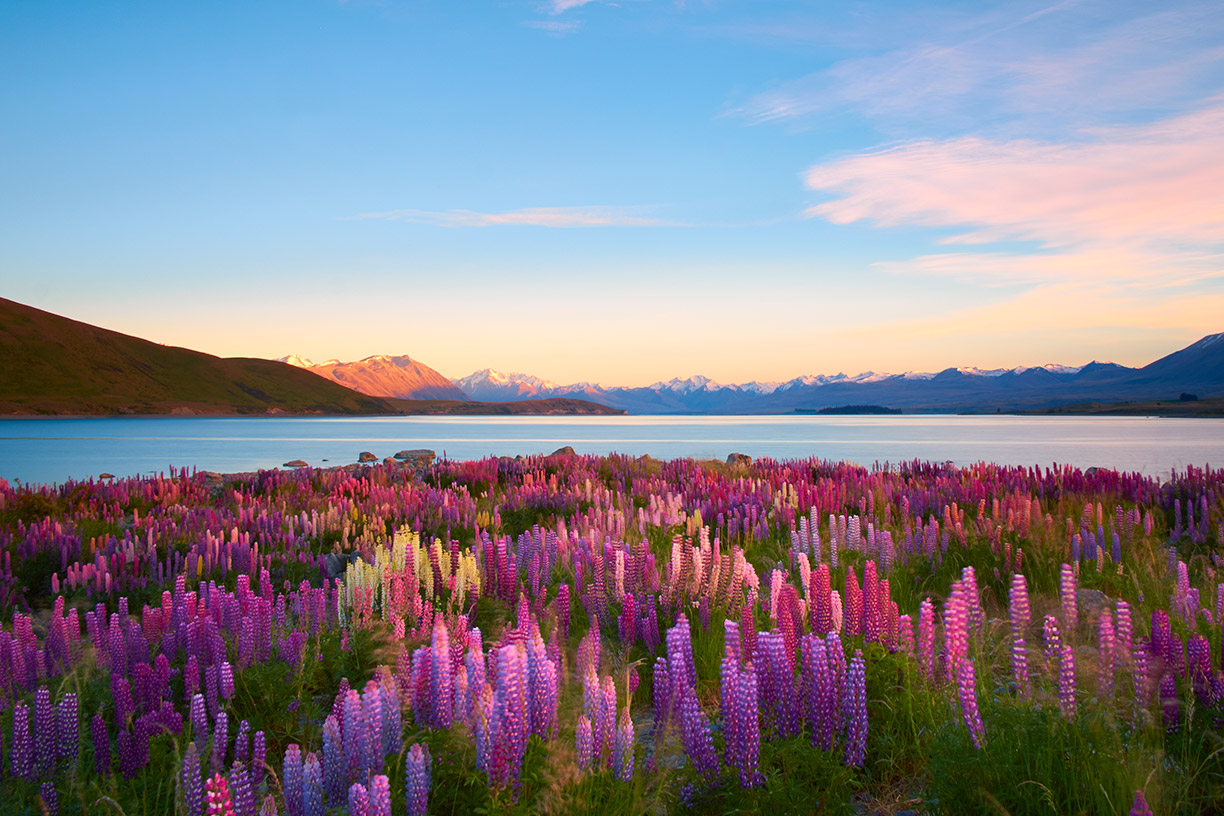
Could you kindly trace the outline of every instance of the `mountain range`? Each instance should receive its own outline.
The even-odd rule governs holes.
[[[468,395],[437,371],[405,355],[399,356],[374,355],[355,362],[343,362],[334,359],[316,364],[305,358],[295,354],[277,360],[309,371],[331,381],[370,396],[420,400],[468,400]]]
[[[1183,392],[1203,397],[1224,397],[1224,333],[1212,335],[1138,369],[1095,360],[1083,366],[1047,365],[1006,369],[950,368],[937,372],[924,372],[809,375],[782,382],[717,383],[704,376],[674,379],[642,387],[607,387],[589,382],[561,385],[529,375],[485,369],[452,381],[472,399],[509,401],[553,397],[575,397],[642,414],[771,414],[803,412],[848,405],[877,405],[928,413],[1035,410],[1088,401],[1105,402],[1148,400],[1177,400]]]

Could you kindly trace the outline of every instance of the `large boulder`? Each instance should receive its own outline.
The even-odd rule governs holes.
[[[395,459],[417,467],[426,467],[432,463],[436,455],[433,450],[425,449],[413,449],[409,450],[402,450],[393,455]]]
[[[310,467],[306,461],[300,459],[296,459],[290,461],[283,464],[283,467],[292,468],[297,468]]]
[[[330,580],[343,577],[349,565],[356,562],[360,555],[358,551],[354,551],[349,553],[333,553],[327,554],[324,558],[323,568],[326,578]]]
[[[358,461],[360,463],[369,463],[378,462],[378,457],[373,453],[368,451],[364,451],[359,454]]]
[[[752,465],[752,457],[741,453],[730,453],[726,460],[726,464],[731,467]]]
[[[576,452],[572,446],[564,446],[554,451],[549,455],[550,457],[565,456],[575,456]]]

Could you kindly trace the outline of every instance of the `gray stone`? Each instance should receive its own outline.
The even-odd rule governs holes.
[[[295,468],[310,467],[306,461],[300,459],[296,459],[288,462],[284,463],[283,467],[291,468]]]
[[[111,479],[115,478],[114,475],[108,472],[101,473],[99,478],[104,479]]]
[[[410,450],[403,450],[395,454],[394,458],[415,466],[421,467],[425,467],[431,464],[435,457],[435,451],[427,449],[412,449]]]
[[[389,457],[383,459],[383,465],[393,465],[398,464],[396,459]]]
[[[349,565],[356,562],[360,555],[358,551],[340,554],[334,553],[327,554],[324,559],[324,571],[328,580],[343,577]]]
[[[549,455],[550,457],[561,456],[575,456],[576,452],[572,446],[564,446],[554,451]]]
[[[373,453],[368,451],[364,451],[359,454],[358,461],[360,463],[367,463],[378,462],[378,457]]]
[[[726,464],[733,467],[738,466],[749,466],[752,462],[752,457],[741,453],[730,453],[726,460]]]
[[[1076,598],[1082,620],[1096,620],[1105,610],[1113,608],[1113,601],[1100,590],[1081,588],[1076,590]]]

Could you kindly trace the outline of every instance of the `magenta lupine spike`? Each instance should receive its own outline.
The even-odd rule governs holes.
[[[623,782],[631,781],[634,774],[636,734],[628,706],[621,710],[620,721],[617,726],[614,744],[614,769],[617,779]]]
[[[961,663],[957,679],[958,691],[958,697],[961,707],[963,721],[969,733],[975,748],[981,749],[984,728],[976,698],[976,678],[974,666],[971,661],[967,660]]]
[[[29,708],[24,702],[20,702],[13,708],[10,752],[11,772],[13,776],[24,779],[31,780],[35,779],[34,751],[31,742]]]
[[[811,582],[811,601],[813,605],[811,617],[812,623],[812,632],[819,635],[823,635],[832,630],[833,626],[831,600],[831,586],[829,569],[828,565],[821,563],[812,575]]]
[[[901,615],[897,618],[898,628],[898,648],[902,653],[911,657],[915,657],[915,637],[912,617],[909,614]],[[892,604],[896,609],[896,603]]]
[[[580,714],[576,730],[576,759],[579,769],[584,772],[593,771],[594,755],[594,732],[592,722],[586,714]]]
[[[968,660],[968,640],[969,614],[964,585],[959,581],[953,583],[950,595],[945,604],[944,617],[945,621],[946,679],[950,682],[957,683],[961,664]]]
[[[428,798],[431,786],[431,758],[427,746],[416,744],[407,751],[405,763],[405,780],[408,816],[426,816],[428,805]]]
[[[1153,816],[1153,813],[1149,807],[1144,794],[1143,790],[1135,790],[1132,807],[1129,812],[1129,816]]]
[[[205,782],[205,810],[206,816],[235,816],[232,799],[227,780],[220,773],[215,773]]]
[[[860,649],[856,649],[849,665],[844,692],[847,701],[842,708],[848,712],[845,754],[845,765],[852,767],[861,767],[865,759],[868,731],[865,663]]]
[[[1065,640],[1070,641],[1074,634],[1078,620],[1078,609],[1076,591],[1076,579],[1071,566],[1064,563],[1061,567],[1060,577],[1061,615],[1060,623],[1062,636]]]
[[[194,743],[188,743],[188,748],[183,760],[180,775],[180,788],[186,816],[202,816],[204,807],[204,793],[200,759]]]
[[[1063,643],[1060,650],[1059,669],[1059,700],[1060,710],[1063,716],[1068,719],[1074,719],[1076,715],[1076,680],[1074,651],[1070,644]]]
[[[297,744],[291,744],[286,747],[283,766],[282,779],[286,816],[303,816],[303,769],[300,749]]]
[[[835,730],[839,733],[843,730],[846,721],[845,702],[848,698],[844,692],[847,674],[847,664],[844,647],[837,632],[831,632],[826,635],[825,642],[826,657],[828,661],[829,672],[834,702]]]
[[[388,777],[383,774],[372,775],[368,789],[369,801],[368,807],[370,816],[391,816],[391,806],[390,787]]]
[[[37,690],[35,696],[34,721],[34,738],[35,770],[38,777],[43,778],[51,776],[54,770],[58,752],[57,748],[55,714],[51,701],[49,689],[44,686]]]
[[[739,636],[740,644],[739,654],[741,662],[750,660],[756,649],[757,637],[753,607],[751,603],[745,605],[742,611],[739,623],[741,628]]]
[[[1031,622],[1031,615],[1025,576],[1019,572],[1012,575],[1012,583],[1009,593],[1010,620],[1011,626],[1013,676],[1017,693],[1020,697],[1027,697],[1029,693],[1029,682],[1027,652],[1025,634]]]
[[[930,684],[936,680],[935,627],[935,617],[933,601],[928,597],[921,602],[919,616],[918,649],[919,663],[923,675]]]
[[[965,566],[962,571],[962,584],[968,628],[975,631],[984,623],[984,612],[981,605],[979,592],[977,588],[975,571],[972,566]]]
[[[349,816],[371,816],[368,792],[365,786],[360,783],[353,783],[348,790],[348,812]]]
[[[598,731],[596,735],[599,760],[601,767],[612,767],[617,711],[615,684],[611,676],[607,675],[603,678],[601,691],[602,709],[600,716],[597,722]]]
[[[91,734],[95,764],[95,772],[100,776],[105,776],[109,774],[111,763],[111,752],[108,732],[105,722],[100,715],[94,715],[91,720]],[[16,764],[13,768],[14,775],[18,775]],[[13,742],[13,750],[17,747],[16,741]],[[16,755],[14,751],[13,756],[16,763]],[[16,708],[13,715],[16,717]],[[16,722],[13,727],[16,729]]]
[[[1100,616],[1098,623],[1098,693],[1100,698],[1106,702],[1112,699],[1117,666],[1116,653],[1116,643],[1112,615],[1109,610],[1105,609]]]

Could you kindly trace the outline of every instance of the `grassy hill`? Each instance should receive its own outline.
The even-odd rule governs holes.
[[[306,371],[280,362],[248,358],[221,358],[192,350],[162,345],[79,322],[12,301],[0,298],[0,410],[3,414],[162,414],[175,412],[255,414],[280,413],[375,414],[399,413],[384,400],[365,396]]]

